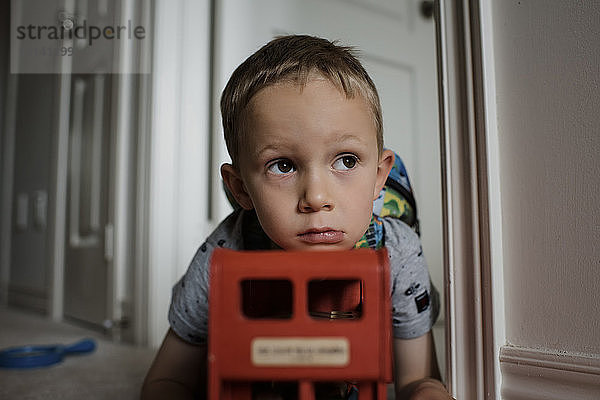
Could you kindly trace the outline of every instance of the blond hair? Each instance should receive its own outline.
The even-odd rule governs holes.
[[[287,81],[304,86],[312,74],[316,73],[327,79],[350,99],[358,95],[366,101],[371,113],[376,133],[379,155],[383,150],[383,132],[381,106],[375,85],[357,58],[353,48],[342,46],[321,38],[303,35],[289,35],[275,38],[246,59],[233,73],[222,94],[221,101],[222,120],[226,145],[234,166],[239,162],[240,145],[244,129],[245,112],[250,101],[257,92],[268,86]]]

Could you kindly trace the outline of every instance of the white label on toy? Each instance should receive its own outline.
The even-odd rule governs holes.
[[[350,345],[348,339],[344,337],[320,337],[316,338],[296,337],[287,337],[283,338],[269,337],[260,337],[253,339],[251,355],[253,365],[260,366],[322,366],[326,367],[337,366],[339,367],[348,365],[350,358]]]

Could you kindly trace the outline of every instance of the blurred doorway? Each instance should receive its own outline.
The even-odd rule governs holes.
[[[7,106],[2,141],[10,145],[3,148],[2,221],[3,254],[0,265],[3,301],[49,314],[55,319],[69,318],[128,341],[134,341],[133,325],[136,294],[134,256],[137,240],[135,236],[137,181],[137,144],[144,118],[139,94],[149,73],[147,55],[150,42],[144,31],[149,27],[151,4],[146,0],[105,0],[94,2],[83,0],[14,0],[4,7],[10,16],[11,55],[6,59],[10,71],[5,98]],[[64,32],[61,37],[52,36],[50,27]],[[101,31],[104,36],[91,36]]]

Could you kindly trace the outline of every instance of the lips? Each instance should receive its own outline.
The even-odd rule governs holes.
[[[299,239],[307,243],[314,244],[333,244],[338,243],[342,241],[344,237],[344,232],[327,227],[325,228],[311,229],[304,232],[298,235]]]

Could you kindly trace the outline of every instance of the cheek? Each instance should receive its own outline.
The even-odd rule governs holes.
[[[266,185],[262,185],[260,189],[255,191],[252,195],[253,199],[255,199],[255,207],[263,213],[277,215],[286,212],[286,210],[290,205],[293,200],[293,197],[289,190],[285,190],[280,187],[275,187]]]
[[[365,184],[360,191],[360,196],[352,196],[352,200],[353,204],[352,209],[354,215],[353,216],[357,220],[357,225],[364,226],[365,230],[367,228],[370,222],[372,216],[373,208],[373,199],[374,185],[370,184]]]
[[[366,230],[369,225],[370,222],[373,214],[373,208],[372,201],[367,202],[369,203],[365,203],[364,207],[361,208],[361,212],[360,219],[361,220],[365,230]]]
[[[262,191],[254,196],[256,200],[254,204],[257,215],[261,224],[267,233],[274,232],[283,231],[286,225],[281,222],[289,219],[294,210],[290,208],[290,199],[283,193],[276,191]]]
[[[373,207],[373,201],[371,196],[363,194],[360,196],[348,196],[344,202],[348,214],[347,216],[349,221],[352,221],[352,224],[357,231],[362,230],[361,235],[362,235],[370,223]]]
[[[356,191],[353,197],[356,202],[360,203],[362,207],[372,208],[372,204],[375,196],[374,195],[376,184],[376,182],[372,175],[368,175],[363,178],[360,182]]]

